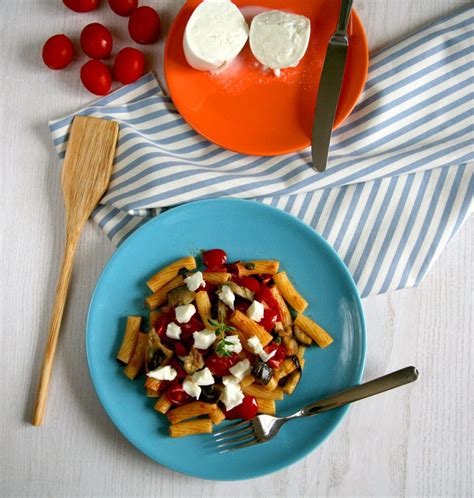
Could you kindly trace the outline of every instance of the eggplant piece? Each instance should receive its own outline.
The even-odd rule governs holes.
[[[215,385],[212,385],[208,386],[201,386],[201,393],[199,397],[199,401],[202,401],[208,403],[215,403],[219,400],[222,393],[220,389]]]
[[[265,385],[269,383],[273,376],[273,369],[266,363],[258,359],[252,370],[251,374],[263,384]]]
[[[295,355],[298,351],[298,344],[296,340],[291,336],[286,336],[282,338],[283,345],[285,346],[288,355]]]
[[[231,289],[234,294],[244,299],[249,301],[253,301],[254,299],[254,294],[251,290],[244,287],[240,286],[234,282],[230,281],[228,281],[223,285],[227,285]]]
[[[196,371],[204,367],[204,360],[202,355],[197,349],[193,347],[190,351],[188,355],[183,358],[183,367],[187,374],[192,374]]]
[[[301,365],[299,359],[299,358],[296,354],[294,355],[288,356],[287,359],[289,359],[293,362],[296,367],[297,370],[301,370]]]
[[[168,294],[168,305],[174,307],[178,307],[176,306],[191,304],[195,299],[195,293],[191,291],[185,286],[182,286],[172,290]]]
[[[164,365],[170,360],[174,353],[174,352],[162,344],[159,336],[156,332],[155,329],[151,329],[148,335],[148,348],[146,358],[146,364],[148,370],[153,370],[157,368],[162,365]]]
[[[227,317],[227,308],[225,304],[220,301],[218,301],[217,308],[217,320],[219,323],[223,323],[226,321]]]
[[[148,370],[152,371],[156,369],[161,366],[166,359],[166,355],[165,354],[161,349],[157,349],[154,353],[151,353],[151,359],[148,360],[147,365]]]

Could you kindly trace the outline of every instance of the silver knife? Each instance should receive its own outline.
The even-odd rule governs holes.
[[[320,81],[312,133],[312,151],[313,167],[320,172],[325,171],[327,162],[331,135],[342,84],[349,41],[347,28],[353,0],[342,0],[338,24],[336,30],[330,39],[326,54]]]

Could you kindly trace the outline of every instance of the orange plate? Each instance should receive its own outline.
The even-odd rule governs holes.
[[[200,0],[188,0],[177,16],[170,30],[165,50],[164,69],[169,92],[176,107],[188,124],[209,140],[225,148],[245,154],[269,156],[283,154],[300,150],[310,145],[315,105],[320,76],[328,42],[337,24],[340,2],[333,0],[235,0],[235,4],[241,9],[248,22],[258,13],[266,9],[278,9],[304,15],[311,19],[311,38],[307,52],[297,67],[283,70],[279,78],[269,71],[265,71],[252,54],[248,44],[228,68],[217,74],[195,70],[187,64],[182,47],[183,34],[187,21]],[[335,121],[335,128],[350,114],[366,82],[368,63],[368,50],[366,37],[360,18],[353,12],[349,28],[350,40],[343,85]]]

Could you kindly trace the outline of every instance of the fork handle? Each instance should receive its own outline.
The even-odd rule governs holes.
[[[398,387],[413,382],[418,379],[419,373],[415,367],[410,366],[357,386],[350,388],[308,405],[298,412],[294,417],[301,417],[310,416],[336,408]]]

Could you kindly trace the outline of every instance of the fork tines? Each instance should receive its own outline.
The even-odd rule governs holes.
[[[252,423],[248,421],[245,421],[230,425],[218,432],[213,434],[215,441],[219,443],[217,447],[220,453],[223,453],[253,445],[259,443],[255,435]]]

